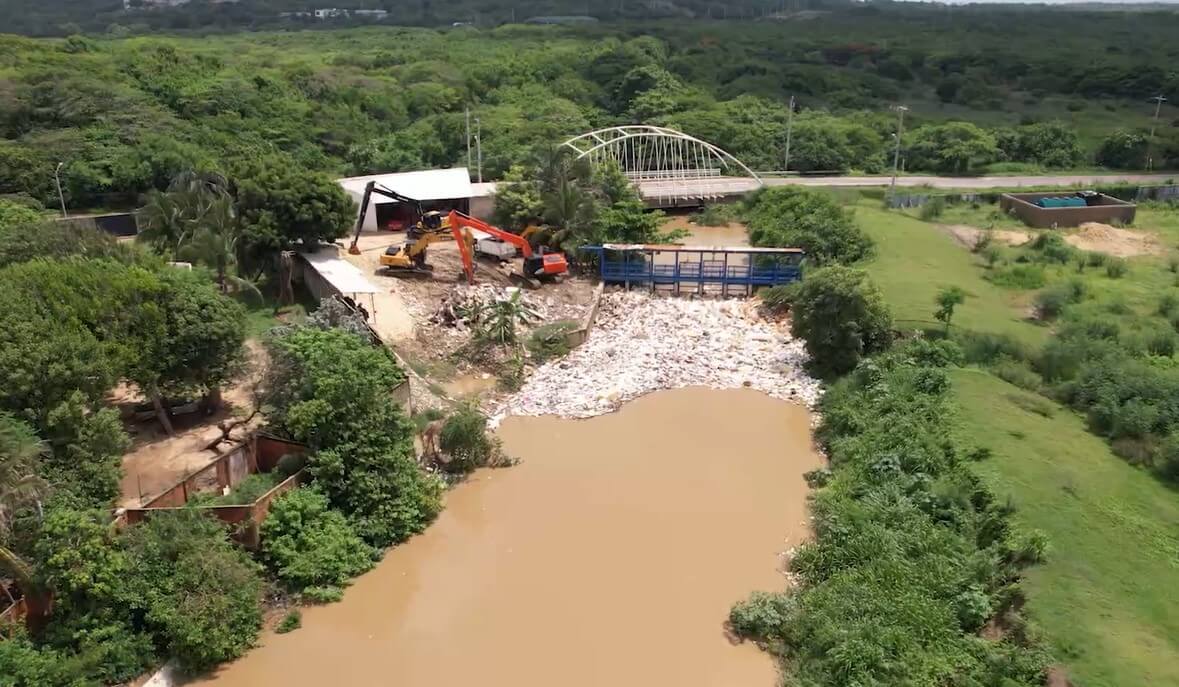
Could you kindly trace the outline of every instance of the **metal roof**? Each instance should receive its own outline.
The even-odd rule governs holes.
[[[464,166],[455,168],[369,175],[339,179],[338,183],[346,190],[358,196],[362,195],[366,184],[371,180],[408,197],[424,201],[469,198],[473,195],[469,172]],[[370,202],[377,204],[384,204],[397,202],[374,193]]]
[[[372,284],[355,265],[339,257],[329,249],[322,249],[314,253],[302,253],[301,255],[315,271],[342,294],[378,293],[382,290]]]

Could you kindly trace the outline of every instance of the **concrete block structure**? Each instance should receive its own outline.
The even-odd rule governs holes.
[[[1075,227],[1087,222],[1131,224],[1136,216],[1136,205],[1105,194],[1089,191],[1059,191],[1035,193],[1005,193],[1000,198],[999,205],[1003,212],[1015,215],[1030,227],[1043,228]]]

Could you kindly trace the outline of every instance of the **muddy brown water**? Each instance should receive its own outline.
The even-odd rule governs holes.
[[[304,609],[302,628],[285,635],[265,634],[259,647],[198,684],[219,687],[341,687],[380,685],[517,687],[659,685],[685,687],[774,686],[778,675],[772,659],[750,644],[732,644],[723,626],[730,606],[754,589],[782,589],[781,553],[806,538],[804,473],[822,461],[811,447],[808,411],[751,390],[688,389],[654,393],[625,405],[618,413],[586,420],[508,418],[500,429],[507,450],[524,461],[513,468],[481,471],[449,494],[445,511],[424,534],[390,551],[375,570],[357,580],[338,604]]]

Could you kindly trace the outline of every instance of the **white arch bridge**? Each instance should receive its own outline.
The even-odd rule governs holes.
[[[564,141],[563,145],[577,152],[577,158],[588,158],[595,162],[613,159],[636,186],[647,204],[657,207],[672,207],[682,205],[697,205],[705,201],[728,196],[740,195],[763,185],[761,178],[742,162],[726,151],[710,143],[670,128],[648,125],[631,125],[605,128],[582,134]]]

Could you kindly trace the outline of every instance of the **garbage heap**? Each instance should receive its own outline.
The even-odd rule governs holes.
[[[553,415],[581,418],[612,412],[629,400],[659,389],[702,386],[720,389],[750,387],[780,399],[796,401],[812,407],[821,393],[819,384],[802,369],[807,359],[802,340],[793,340],[785,326],[761,317],[753,301],[717,300],[694,300],[654,297],[642,293],[612,292],[603,295],[597,323],[588,340],[563,358],[545,364],[532,372],[522,389],[493,411],[496,419],[509,415]]]

